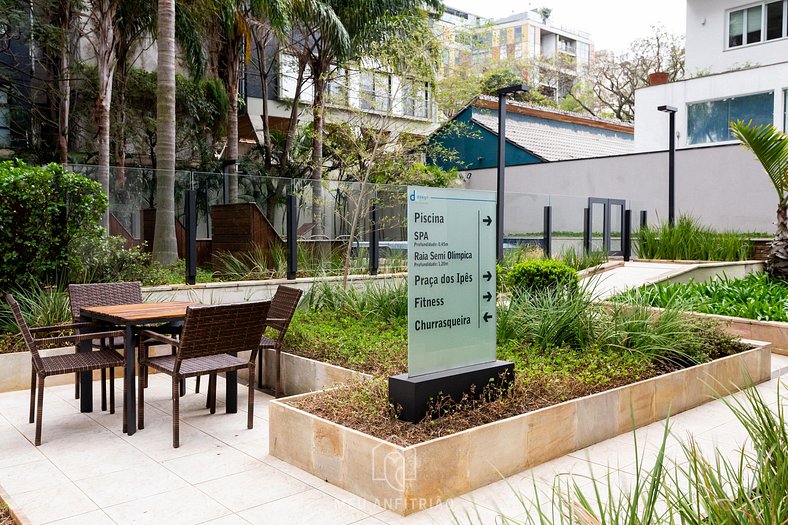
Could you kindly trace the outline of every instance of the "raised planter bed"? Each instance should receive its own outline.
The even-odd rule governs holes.
[[[715,392],[723,389],[734,390],[770,379],[770,344],[746,340],[755,347],[742,353],[589,396],[569,401],[411,446],[401,446],[328,421],[292,406],[290,402],[315,394],[307,394],[271,401],[269,408],[269,445],[271,454],[316,476],[403,516],[426,508],[539,464],[632,430],[633,423],[639,427],[700,405],[712,399]]]
[[[283,352],[281,356],[283,394],[293,395],[317,391],[345,383],[355,377],[372,377],[362,373],[327,363],[306,358]],[[31,352],[17,352],[8,354],[0,354],[0,392],[4,392],[29,389],[31,372]],[[275,350],[266,349],[263,358],[264,386],[274,387],[275,382]],[[70,375],[51,376],[47,381],[47,386],[52,386],[72,383],[74,378]],[[71,353],[75,350],[71,347],[43,350],[41,356],[48,356]],[[169,347],[154,347],[162,356],[170,351]],[[239,378],[246,380],[246,371],[239,371]],[[94,374],[94,380],[99,380],[100,374],[97,370]],[[120,368],[116,372],[116,377],[122,377]]]

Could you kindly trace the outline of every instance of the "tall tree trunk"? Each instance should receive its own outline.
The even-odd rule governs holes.
[[[68,163],[68,143],[70,111],[70,22],[65,20],[64,25],[66,29],[65,44],[61,50],[60,57],[60,63],[58,79],[59,100],[58,123],[58,157],[60,163]]]
[[[768,271],[773,277],[788,280],[788,200],[783,200],[778,204],[777,215],[776,233],[775,238],[771,245],[767,263],[767,267]]]
[[[269,171],[272,167],[273,147],[270,129],[268,97],[269,92],[268,85],[268,70],[266,57],[265,40],[258,39],[256,42],[258,53],[259,72],[260,76],[262,97],[263,109],[262,117],[263,121],[264,153],[264,166],[266,170],[266,175],[270,175]]]
[[[116,66],[115,47],[115,25],[117,5],[113,0],[95,0],[91,16],[95,33],[93,44],[96,56],[98,83],[98,92],[96,102],[96,116],[98,132],[98,179],[109,198],[110,146],[110,114],[113,78]],[[109,207],[102,218],[102,226],[109,230]]]
[[[175,0],[158,0],[157,26],[158,63],[157,72],[157,131],[156,154],[157,167],[156,208],[156,223],[154,235],[153,256],[154,260],[167,264],[174,262],[178,258],[175,228],[174,183],[175,158]]]
[[[126,184],[125,170],[126,148],[126,136],[125,132],[126,126],[126,91],[128,76],[128,66],[126,52],[120,52],[118,58],[118,67],[115,80],[116,88],[116,99],[115,103],[116,111],[115,157],[116,161],[115,186],[117,190],[125,188]]]
[[[225,159],[227,163],[226,171],[228,179],[228,199],[230,203],[238,203],[238,177],[237,172],[238,150],[238,99],[239,83],[240,53],[239,44],[229,44],[227,54],[227,82],[229,102],[229,108],[227,124],[227,143]]]
[[[280,177],[286,177],[289,164],[290,154],[294,145],[298,124],[298,119],[300,98],[303,88],[306,65],[305,61],[299,59],[296,84],[291,109],[287,132],[284,147],[280,155],[279,163]]]
[[[323,150],[324,114],[325,106],[325,77],[323,69],[317,63],[313,67],[314,87],[313,110],[313,119],[314,133],[312,145],[312,172],[311,176],[312,184],[312,222],[316,224],[312,230],[312,235],[325,235],[324,220],[324,210],[322,176]]]

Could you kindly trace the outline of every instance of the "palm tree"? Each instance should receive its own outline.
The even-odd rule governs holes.
[[[157,74],[157,106],[156,179],[156,223],[154,235],[153,256],[155,260],[167,264],[178,260],[177,245],[174,228],[175,217],[174,202],[175,154],[175,96],[176,92],[175,73],[175,0],[159,0],[157,16],[157,51],[158,55]]]
[[[237,169],[235,163],[238,159],[238,97],[240,77],[239,67],[242,59],[246,62],[250,59],[252,47],[252,32],[253,28],[250,24],[250,16],[254,16],[258,22],[263,20],[276,31],[281,31],[287,26],[288,18],[285,0],[253,0],[249,2],[241,0],[214,0],[221,46],[221,52],[225,70],[223,75],[229,99],[229,108],[227,124],[227,140],[226,159],[233,162],[228,165],[229,186],[229,202],[238,202],[238,192]]]
[[[767,263],[767,270],[773,277],[788,280],[788,135],[778,130],[772,125],[764,125],[752,126],[752,122],[737,121],[730,126],[734,136],[741,141],[745,148],[750,149],[762,165],[775,188],[778,198],[776,230],[775,238],[771,245]]]

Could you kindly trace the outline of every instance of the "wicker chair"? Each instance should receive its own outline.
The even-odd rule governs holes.
[[[208,397],[210,412],[214,414],[216,407],[216,380],[218,372],[231,372],[246,368],[249,374],[248,413],[247,428],[253,428],[255,360],[264,327],[260,320],[266,318],[271,303],[267,301],[213,306],[188,307],[180,340],[176,340],[156,332],[144,330],[140,334],[143,341],[140,353],[140,372],[150,367],[172,376],[173,426],[173,448],[179,448],[179,383],[182,379],[208,374],[210,379]],[[169,344],[176,347],[176,355],[152,357],[147,357],[147,346],[151,343]],[[140,380],[138,391],[138,429],[144,429],[144,386]],[[246,360],[230,355],[251,350],[250,358]]]
[[[272,348],[276,350],[276,369],[275,396],[279,398],[281,391],[281,349],[287,330],[303,293],[301,289],[280,285],[271,301],[267,317],[263,323],[264,332],[268,327],[279,332],[275,340],[263,334],[259,345],[260,351],[258,355],[257,380],[258,385],[263,385],[263,349]],[[200,391],[200,377],[197,376],[196,393]]]
[[[262,384],[263,350],[273,348],[276,352],[276,369],[275,396],[279,397],[281,393],[281,349],[285,336],[303,292],[302,290],[291,287],[280,285],[271,301],[271,305],[268,316],[264,324],[264,330],[270,328],[279,332],[275,340],[263,334],[259,345],[260,349],[258,360],[258,384]]]
[[[107,306],[123,304],[137,304],[143,302],[141,286],[141,282],[117,282],[115,283],[73,284],[69,284],[69,295],[72,318],[73,322],[79,322],[81,308],[95,306]],[[106,410],[106,371],[101,369],[102,410]],[[94,339],[93,346],[105,349],[106,341],[102,339]],[[75,376],[75,398],[79,399],[79,374]],[[123,348],[116,339],[113,344],[117,348]]]
[[[122,342],[124,331],[114,331],[51,337],[34,338],[32,334],[43,334],[67,330],[75,330],[93,325],[89,323],[79,323],[47,327],[29,328],[16,301],[11,294],[4,295],[11,309],[32,357],[30,408],[29,423],[36,423],[35,446],[41,445],[41,435],[45,378],[54,375],[87,372],[99,369],[103,371],[110,368],[110,413],[114,413],[114,367],[124,367],[124,358],[114,350],[113,343],[118,336]],[[89,352],[78,352],[58,356],[42,357],[39,353],[39,345],[60,344],[69,342],[78,343],[84,340],[91,340],[97,338],[108,339],[110,348]],[[38,394],[36,403],[36,385],[37,381]]]

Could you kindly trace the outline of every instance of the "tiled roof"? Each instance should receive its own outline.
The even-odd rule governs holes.
[[[535,110],[543,113],[552,114],[558,119],[562,116],[603,124],[607,124],[629,128],[634,130],[634,125],[630,123],[614,119],[601,118],[590,115],[574,113],[569,111],[526,103],[509,99],[506,105],[508,110],[516,112],[519,107],[525,110]],[[489,103],[494,103],[496,108],[498,101],[497,97],[486,95],[480,95],[470,104],[472,105],[477,101],[485,101]]]
[[[621,154],[632,153],[635,143],[631,140],[608,136],[598,133],[570,129],[553,125],[530,122],[524,122],[508,119],[506,123],[506,139],[512,142],[546,161],[551,161],[608,156]],[[498,125],[497,116],[490,116],[476,113],[472,118],[476,123],[496,134]]]

